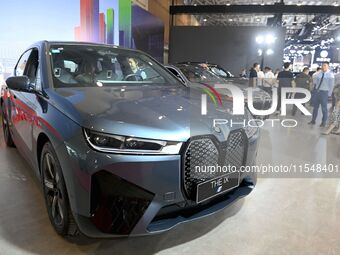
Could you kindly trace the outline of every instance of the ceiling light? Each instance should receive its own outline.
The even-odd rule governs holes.
[[[267,55],[273,55],[274,53],[275,52],[271,49],[268,49],[266,52]]]
[[[202,20],[205,22],[208,20],[205,18]]]
[[[256,42],[260,44],[262,44],[264,41],[264,37],[262,36],[257,36],[256,38]]]
[[[271,44],[275,43],[275,42],[277,38],[273,35],[270,34],[266,36],[266,43]]]

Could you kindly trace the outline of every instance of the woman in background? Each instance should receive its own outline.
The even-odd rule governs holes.
[[[322,133],[325,135],[327,135],[331,133],[333,134],[340,135],[340,85],[337,85],[334,89],[335,105],[334,105],[332,113],[330,115],[328,126],[327,130]]]

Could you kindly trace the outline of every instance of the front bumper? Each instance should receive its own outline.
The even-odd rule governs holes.
[[[187,199],[183,190],[181,155],[152,156],[107,154],[94,151],[87,145],[83,136],[79,130],[79,134],[74,136],[56,149],[63,170],[70,201],[71,208],[82,233],[90,237],[109,237],[147,235],[159,233],[170,229],[181,223],[204,217],[217,212],[250,193],[256,184],[256,175],[252,173],[241,174],[240,186],[232,191],[198,205]],[[247,156],[246,165],[255,165],[259,134],[256,134],[249,142],[247,149]]]

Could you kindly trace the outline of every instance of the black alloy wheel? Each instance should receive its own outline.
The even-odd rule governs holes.
[[[2,103],[2,122],[4,138],[5,142],[8,147],[15,147],[15,145],[12,139],[11,133],[10,132],[8,119],[4,109],[4,105]]]
[[[69,204],[68,196],[64,179],[62,173],[60,164],[51,143],[47,142],[44,146],[42,152],[40,165],[42,180],[44,196],[49,218],[54,228],[59,235],[66,237],[73,237],[79,235],[79,231],[76,223],[73,217]]]

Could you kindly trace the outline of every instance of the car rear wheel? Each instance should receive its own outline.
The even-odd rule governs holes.
[[[10,132],[8,119],[4,109],[4,105],[2,105],[2,122],[4,138],[5,142],[8,147],[15,147],[15,145],[12,139],[11,133]]]
[[[72,238],[80,236],[80,232],[72,214],[69,202],[68,196],[64,179],[59,161],[53,148],[50,142],[47,142],[44,146],[42,150],[41,158],[40,162],[40,166],[42,178],[43,189],[45,200],[46,205],[49,217],[51,223],[58,234],[64,237],[70,237]]]

